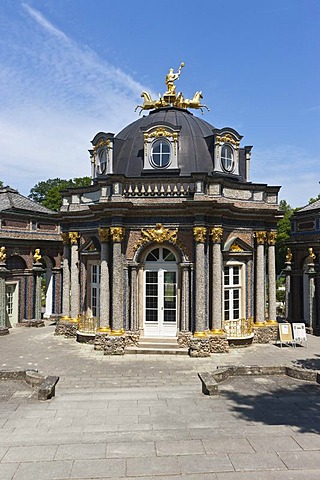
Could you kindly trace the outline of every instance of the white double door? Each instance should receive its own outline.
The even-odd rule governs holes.
[[[144,332],[145,336],[155,336],[174,337],[177,333],[177,281],[178,273],[176,264],[172,266],[166,264],[155,267],[146,268],[144,272]]]

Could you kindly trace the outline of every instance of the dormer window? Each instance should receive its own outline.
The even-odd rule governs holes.
[[[171,152],[171,148],[170,143],[163,139],[159,139],[154,142],[151,149],[151,165],[155,167],[156,168],[167,168],[170,163]]]
[[[221,151],[221,160],[222,168],[227,172],[232,172],[234,169],[234,154],[233,149],[229,144],[228,146],[227,144],[222,146]]]

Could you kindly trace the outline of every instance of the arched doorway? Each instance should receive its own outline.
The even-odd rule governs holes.
[[[155,336],[174,337],[177,333],[177,320],[178,316],[177,305],[177,298],[178,268],[176,256],[171,250],[165,247],[156,247],[147,253],[144,264],[143,279],[143,310],[144,332],[145,336]]]

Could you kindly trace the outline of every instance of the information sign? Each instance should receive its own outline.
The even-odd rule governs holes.
[[[292,326],[293,330],[293,334],[294,340],[298,343],[302,344],[303,343],[307,344],[307,340],[305,324],[303,323],[293,323]]]

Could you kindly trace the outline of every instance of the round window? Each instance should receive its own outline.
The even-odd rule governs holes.
[[[234,167],[234,158],[233,149],[228,145],[223,145],[221,151],[221,160],[222,166],[225,171],[229,172],[233,171]]]
[[[151,161],[153,166],[157,168],[164,168],[168,166],[170,162],[170,146],[166,141],[162,140],[156,140],[153,144],[151,154]]]

